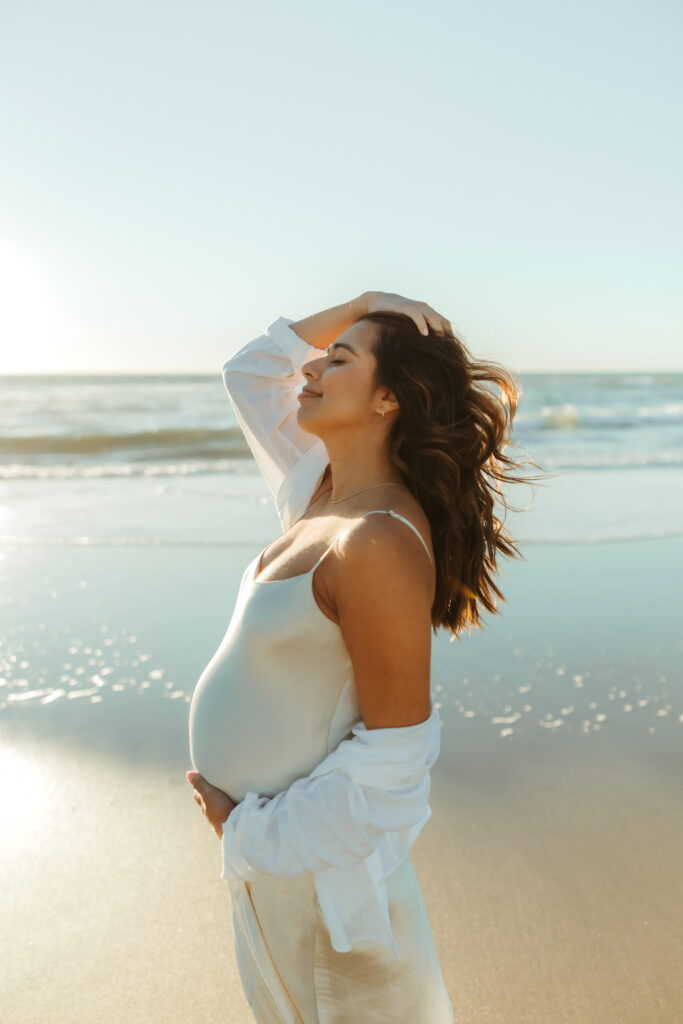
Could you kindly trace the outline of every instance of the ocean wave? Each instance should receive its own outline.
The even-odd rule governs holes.
[[[14,432],[8,429],[0,439],[0,457],[15,457],[23,461],[69,456],[85,459],[96,457],[135,457],[142,460],[158,457],[230,458],[248,456],[249,450],[240,426],[229,426],[218,429],[200,428],[164,428],[117,433],[104,430],[91,433],[73,433],[66,435],[22,433],[18,422]],[[622,403],[613,405],[570,401],[559,404],[547,403],[543,404],[529,403],[518,408],[513,425],[513,439],[527,436],[529,432],[567,432],[628,430],[629,434],[653,425],[659,428],[683,425],[683,401],[674,400],[660,403],[643,401],[632,405]]]
[[[683,402],[668,402],[655,405],[637,405],[632,407],[616,406],[579,405],[570,402],[559,405],[544,405],[537,409],[529,408],[520,411],[515,419],[515,423],[524,427],[534,426],[538,429],[548,431],[556,430],[565,431],[616,429],[637,430],[652,424],[659,426],[683,424]]]
[[[545,429],[563,429],[580,427],[582,423],[582,418],[579,410],[576,405],[570,403],[566,403],[559,407],[543,407],[541,410],[541,419],[540,426]]]
[[[102,465],[66,465],[60,464],[40,465],[15,463],[0,466],[0,479],[11,480],[37,480],[98,479],[117,478],[128,479],[142,477],[182,477],[203,474],[221,475],[240,472],[251,472],[251,467],[248,458],[251,454],[246,447],[244,451],[237,451],[228,459],[215,458],[208,460],[184,460],[180,462],[158,463],[149,462],[121,463]]]
[[[58,437],[41,435],[0,437],[0,453],[19,454],[64,454],[87,455],[123,452],[133,449],[149,451],[167,448],[188,448],[215,443],[231,443],[237,449],[244,449],[244,437],[240,427],[229,427],[217,430],[199,428],[178,430],[167,429],[123,434],[100,433],[73,437]]]
[[[221,475],[258,472],[248,447],[244,446],[242,450],[236,450],[229,458],[185,459],[181,461],[157,463],[144,461],[106,464],[36,464],[14,463],[0,465],[0,480],[50,480],[164,478],[179,478],[200,475]],[[536,449],[531,454],[522,450],[520,457],[527,455],[535,459],[548,471],[613,471],[630,469],[675,468],[683,466],[683,450],[640,453],[556,453]]]
[[[683,450],[668,451],[632,452],[625,451],[618,454],[613,452],[580,454],[574,453],[565,453],[536,452],[534,456],[547,470],[614,470],[658,468],[676,468],[683,465]]]

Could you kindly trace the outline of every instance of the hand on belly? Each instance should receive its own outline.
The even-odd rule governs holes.
[[[186,772],[186,776],[193,787],[195,801],[200,807],[219,838],[222,839],[223,833],[223,825],[236,805],[226,793],[208,783],[199,772],[191,770]]]

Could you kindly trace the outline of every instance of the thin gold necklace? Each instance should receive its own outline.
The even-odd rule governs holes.
[[[328,503],[339,503],[366,491],[373,489],[377,487],[388,486],[403,486],[405,485],[394,482],[389,482],[387,483],[379,484],[362,490],[349,495],[342,499],[328,499]]]

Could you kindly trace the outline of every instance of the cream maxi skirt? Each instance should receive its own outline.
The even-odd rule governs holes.
[[[409,857],[387,880],[391,924],[402,959],[396,960],[391,949],[367,941],[346,954],[334,951],[319,905],[311,872],[297,878],[281,878],[262,874],[250,882],[229,880],[236,958],[243,988],[257,1024],[415,1024],[453,1024],[453,1013],[442,975],[421,890]]]

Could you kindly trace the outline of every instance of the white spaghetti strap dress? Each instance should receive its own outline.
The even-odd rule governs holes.
[[[273,797],[307,775],[342,742],[361,719],[352,666],[339,626],[321,612],[313,594],[314,572],[338,541],[337,537],[308,572],[283,580],[258,579],[262,552],[247,566],[242,578],[234,611],[224,639],[197,682],[190,707],[190,748],[192,764],[206,779],[240,803],[249,791]],[[399,1024],[451,1024],[453,1016],[420,888],[409,856],[387,879],[391,928],[400,958],[389,947],[368,941],[342,953],[334,948],[318,901],[312,872],[292,878],[259,873],[249,881],[229,880],[236,959],[244,992],[258,1024]],[[320,353],[301,340],[280,317],[266,335],[256,339],[223,368],[227,387],[245,435],[274,496],[285,530],[304,512],[327,466],[326,454],[287,415],[304,378],[300,371],[306,356]],[[417,528],[398,513],[382,509],[369,512],[395,515],[414,531],[432,557]]]

